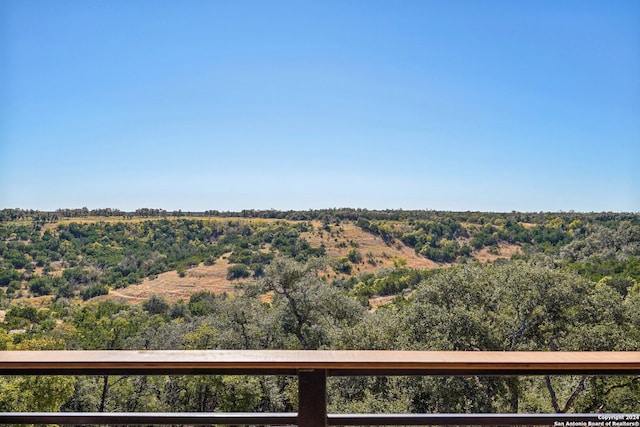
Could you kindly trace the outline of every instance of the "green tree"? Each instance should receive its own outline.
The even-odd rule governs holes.
[[[15,412],[57,412],[72,395],[74,391],[75,378],[68,376],[9,376],[0,378],[0,411]],[[9,346],[9,350],[54,350],[65,349],[62,341],[49,338],[34,338],[25,340],[14,346]]]
[[[360,304],[344,295],[338,290],[319,278],[319,272],[326,268],[326,262],[322,259],[311,259],[305,263],[299,263],[287,258],[276,258],[266,269],[265,276],[260,282],[263,292],[274,292],[273,303],[274,308],[278,313],[284,332],[295,336],[298,345],[304,349],[317,349],[324,345],[330,344],[332,336],[336,335],[341,328],[353,326],[361,317],[364,309]]]
[[[170,309],[170,305],[164,297],[159,296],[153,293],[148,299],[143,302],[142,306],[145,311],[152,315],[156,314],[163,315],[167,315]]]
[[[351,263],[356,264],[357,264],[361,263],[363,259],[362,255],[358,249],[354,248],[350,248],[347,253],[347,257]]]
[[[609,287],[599,287],[576,275],[562,271],[542,268],[519,262],[498,266],[470,265],[446,269],[426,280],[414,293],[412,303],[403,308],[400,315],[406,320],[409,348],[431,350],[488,350],[503,351],[526,350],[612,350],[637,348],[621,296]],[[561,382],[548,377],[539,386],[547,390],[549,398],[543,406],[537,406],[524,391],[525,385],[521,380],[481,378],[475,380],[455,379],[422,381],[418,387],[422,389],[415,401],[420,410],[444,410],[443,402],[450,402],[450,410],[470,409],[488,411],[508,409],[516,413],[522,404],[530,410],[565,412],[582,403],[586,381],[585,377],[565,378]],[[463,404],[470,395],[476,396],[476,404],[469,406]],[[500,398],[502,389],[507,390],[506,398]]]
[[[246,265],[240,264],[236,264],[228,267],[227,272],[227,280],[233,280],[237,279],[246,278],[250,276],[250,272]]]

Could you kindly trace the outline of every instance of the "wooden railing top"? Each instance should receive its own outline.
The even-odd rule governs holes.
[[[170,350],[162,351],[0,351],[0,375],[25,374],[255,374],[295,374],[302,370],[325,370],[328,375],[477,375],[592,374],[627,374],[640,372],[640,352],[462,352],[440,351],[346,351],[248,350]]]
[[[141,374],[289,374],[298,376],[298,413],[271,414],[267,413],[6,413],[0,412],[0,424],[159,424],[181,424],[198,425],[223,424],[278,425],[295,423],[301,427],[325,427],[331,425],[554,425],[558,422],[602,422],[602,414],[556,414],[552,415],[524,414],[327,414],[326,395],[326,377],[333,375],[486,375],[569,374],[575,373],[601,375],[614,374],[637,374],[640,370],[640,352],[442,352],[420,351],[365,351],[196,350],[192,351],[20,351],[0,352],[0,375],[78,374],[82,375]],[[638,420],[621,415],[621,420]]]

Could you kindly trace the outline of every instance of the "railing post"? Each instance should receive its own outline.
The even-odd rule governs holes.
[[[320,369],[316,370],[302,370],[298,371],[298,402],[299,406],[298,415],[298,426],[303,427],[324,427],[328,426],[327,415],[326,370]]]

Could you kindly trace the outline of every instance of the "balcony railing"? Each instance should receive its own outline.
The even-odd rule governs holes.
[[[327,414],[326,378],[331,376],[456,375],[489,375],[493,376],[586,374],[591,375],[628,375],[640,373],[640,352],[440,352],[418,351],[312,351],[248,350],[203,350],[199,351],[18,351],[0,352],[0,375],[211,375],[297,375],[298,383],[298,413],[0,413],[0,424],[187,424],[191,425],[220,424],[298,425],[304,427],[336,425],[586,425],[619,425],[612,422],[640,423],[637,414],[336,414]]]

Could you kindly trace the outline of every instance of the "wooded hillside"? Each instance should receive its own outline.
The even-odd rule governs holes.
[[[640,350],[640,215],[616,213],[505,213],[409,211],[373,211],[346,209],[294,212],[261,211],[188,213],[143,209],[128,214],[112,209],[42,212],[7,209],[0,211],[0,349],[360,349],[481,350],[635,350]],[[573,411],[640,412],[640,377],[606,378],[599,377],[537,378],[335,378],[330,388],[331,411],[362,412],[560,412]],[[268,410],[293,411],[296,382],[289,378],[175,377],[0,378],[0,410],[149,411]]]

